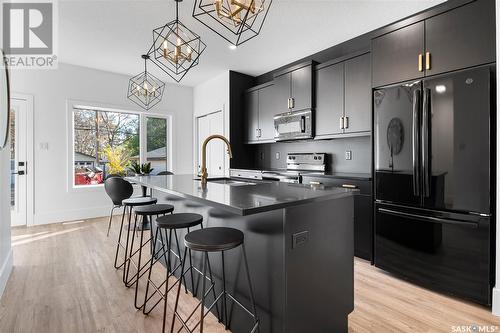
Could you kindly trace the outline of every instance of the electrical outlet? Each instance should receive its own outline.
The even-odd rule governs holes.
[[[352,151],[348,150],[345,152],[345,159],[348,160],[352,160]]]
[[[279,160],[280,158],[280,152],[276,152],[275,155],[276,160]]]
[[[264,152],[260,152],[260,160],[264,160],[265,157]]]

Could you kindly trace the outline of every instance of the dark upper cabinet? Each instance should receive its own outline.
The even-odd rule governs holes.
[[[298,111],[313,108],[313,62],[308,62],[293,67],[278,74],[274,77],[274,82],[277,104],[279,108],[276,113],[281,113],[291,111]]]
[[[316,73],[316,94],[315,127],[315,133],[317,137],[343,133],[342,119],[344,112],[344,63],[341,62],[336,64],[318,69]]]
[[[300,68],[291,72],[292,79],[291,80],[291,87],[292,109],[293,111],[297,111],[307,109],[311,109],[313,106],[313,74],[312,65]]]
[[[371,96],[371,62],[369,53],[347,60],[344,65],[345,75],[345,99],[344,110],[345,120],[344,125],[345,133],[368,132],[372,129],[371,112],[372,99]]]
[[[376,87],[416,78],[420,78],[424,76],[423,66],[424,46],[424,22],[419,22],[381,36],[372,40],[373,87]]]
[[[245,102],[246,110],[245,108],[246,124],[246,141],[249,142],[258,141],[259,137],[259,90],[253,90],[245,92]]]
[[[371,131],[371,61],[369,53],[358,53],[320,65],[316,72],[316,99],[315,122],[315,138],[320,139],[336,137],[343,134],[360,135],[368,135]]]
[[[279,107],[277,103],[276,95],[274,89],[274,85],[268,85],[259,90],[259,121],[260,135],[259,140],[263,140],[270,141],[274,140],[274,116],[278,113],[277,110]]]
[[[477,0],[422,21],[372,39],[373,88],[419,78],[488,63],[494,62],[496,54],[495,31],[495,2],[491,0]]]
[[[277,112],[277,101],[273,84],[267,84],[249,89],[245,94],[246,98],[246,109],[245,113],[246,119],[246,143],[258,143],[266,141],[268,142],[274,140],[274,116]]]
[[[429,69],[426,69],[426,75],[432,75],[487,63],[495,62],[495,12],[492,5],[495,1],[490,1],[480,0],[431,18],[425,21],[425,37],[426,53],[429,52]]]

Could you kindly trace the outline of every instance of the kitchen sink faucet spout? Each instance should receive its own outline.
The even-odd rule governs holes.
[[[225,137],[221,135],[212,135],[208,137],[207,137],[203,143],[202,148],[202,159],[201,176],[201,180],[202,184],[206,184],[208,180],[208,174],[206,164],[206,148],[208,143],[213,139],[219,139],[225,142],[227,146],[227,151],[229,155],[230,158],[232,158],[232,152],[231,145],[228,139]]]

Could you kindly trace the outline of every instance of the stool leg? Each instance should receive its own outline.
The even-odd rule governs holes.
[[[164,299],[163,316],[162,333],[165,333],[165,328],[167,312],[168,301],[169,281],[169,277],[170,273],[168,269],[166,272],[165,290]],[[181,269],[181,273],[182,275],[184,261],[183,263],[182,261]]]
[[[214,296],[214,302],[216,299],[215,282],[212,273],[211,266],[208,254],[208,252],[207,251],[206,256],[207,263],[209,275],[210,277],[211,285],[213,285],[212,292],[213,298]],[[218,321],[221,322],[221,317],[218,305],[218,302],[215,303]],[[205,281],[206,274],[204,273],[203,277]]]
[[[125,255],[125,259],[124,263],[125,265],[123,275],[123,281],[126,287],[130,287],[128,279],[129,278],[130,260],[132,256],[133,247],[134,243],[134,236],[135,230],[137,226],[137,218],[138,220],[137,214],[135,214],[134,219],[134,227],[130,244],[130,252],[128,257],[127,258],[127,253],[129,246],[129,242],[130,228],[128,228],[126,246]],[[129,215],[129,227],[130,225],[131,219],[131,215]],[[132,215],[132,210],[131,213]]]
[[[137,301],[138,291],[140,278],[141,276],[141,267],[142,269],[141,262],[143,243],[143,235],[144,231],[141,227],[140,235],[139,252],[138,256],[139,255],[137,267],[137,275],[135,285],[135,295],[134,302],[136,309],[140,309],[143,305],[138,306]],[[142,222],[144,225],[144,216]]]
[[[112,223],[113,213],[115,209],[119,207],[120,206],[113,205],[112,209],[111,209],[109,221],[108,226],[107,233],[107,237],[109,237],[110,230]]]
[[[187,258],[182,258],[181,255],[180,247],[176,230],[174,228],[174,234],[176,242],[177,251],[179,256],[179,260],[181,261],[181,266],[182,264],[182,262]],[[183,275],[181,271],[181,278],[184,283],[185,291],[186,295],[188,293],[187,288],[186,280],[184,275]]]
[[[250,294],[250,299],[252,304],[254,319],[255,324],[254,325],[254,329],[256,324],[258,332],[260,332],[260,326],[259,321],[257,316],[257,312],[255,300],[254,296],[253,287],[251,281],[250,272],[249,270],[247,256],[244,243],[243,245],[242,243],[242,252],[243,254],[246,273],[249,288]]]
[[[145,294],[143,310],[143,314],[147,315],[149,313],[146,309],[147,303],[149,299],[148,298],[149,287],[151,278],[152,270],[155,258],[156,247],[158,236],[159,228],[157,228],[155,234],[155,236],[153,242],[153,248],[151,256],[147,282]]]
[[[228,328],[228,324],[227,305],[227,296],[226,287],[225,268],[225,260],[224,251],[221,252],[222,260],[222,277],[223,297],[223,312],[224,324],[226,331]]]
[[[188,249],[189,259],[190,274],[192,287],[192,292],[194,297],[198,296],[197,295],[197,292],[195,291],[194,280],[193,272],[192,257],[192,253],[191,249]],[[189,233],[190,232],[190,228],[187,228],[187,232]]]
[[[208,254],[207,252],[204,253],[203,266],[203,272],[202,291],[201,310],[200,329],[200,333],[203,333],[204,323],[204,319],[205,301],[205,297],[206,271],[207,262]]]
[[[182,287],[180,282],[179,285],[177,289],[177,292],[176,299],[174,307],[173,316],[172,320],[170,333],[173,333],[174,329],[174,325],[176,320],[178,305],[180,294],[181,289]],[[183,262],[181,265],[181,274],[183,274],[185,261],[183,261]],[[187,247],[186,247],[184,252],[184,256],[186,256],[187,252]],[[163,328],[163,333],[164,331],[164,326]]]
[[[121,223],[118,240],[117,242],[117,246],[116,250],[114,266],[116,270],[117,269],[120,268],[122,265],[117,266],[118,257],[120,245],[122,234],[125,216],[127,210],[127,206],[124,206],[124,209],[122,215]]]

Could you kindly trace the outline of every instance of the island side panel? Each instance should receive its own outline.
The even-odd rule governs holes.
[[[189,212],[201,214],[204,218],[203,227],[215,227],[219,226],[235,228],[241,230],[245,235],[245,243],[258,311],[261,322],[260,333],[284,333],[284,306],[285,302],[284,263],[284,225],[283,220],[284,210],[282,209],[245,216],[236,215],[230,212],[181,198],[177,201],[165,200],[166,194],[160,191],[154,190],[154,196],[158,198],[159,202],[173,204],[176,213]],[[242,259],[241,248],[226,252],[226,287],[232,293],[249,309],[251,309],[249,298],[248,287]],[[245,312],[228,300],[231,333],[248,333],[252,326],[252,318]],[[221,290],[222,280],[222,267],[219,253],[210,254],[211,264],[218,292]],[[194,257],[194,265],[201,270],[201,256],[197,253]],[[181,244],[181,252],[184,248],[183,239],[185,232],[181,230],[178,234]],[[195,273],[195,288],[201,289],[201,281]],[[190,289],[190,278],[188,275],[188,289]],[[213,300],[212,296],[208,296],[208,300]],[[172,198],[172,194],[168,194],[168,198]],[[216,314],[215,308],[212,312]]]
[[[285,212],[285,251],[286,307],[285,312],[286,316],[285,331],[289,333],[318,332],[334,332],[339,333],[348,331],[348,314],[354,309],[354,270],[353,195],[347,197],[287,208]]]

